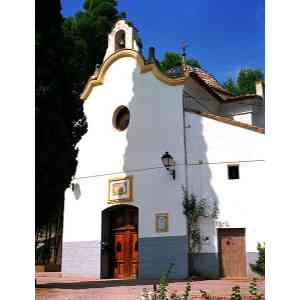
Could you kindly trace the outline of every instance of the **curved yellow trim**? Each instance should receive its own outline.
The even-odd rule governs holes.
[[[88,81],[80,97],[83,101],[87,99],[92,90],[94,86],[101,85],[104,83],[105,74],[109,68],[113,63],[119,59],[126,57],[131,57],[136,59],[140,67],[141,73],[146,73],[152,71],[155,77],[168,85],[174,86],[183,84],[187,77],[187,74],[181,77],[175,78],[170,78],[160,71],[156,64],[152,63],[146,65],[143,58],[137,51],[130,49],[122,49],[108,57],[101,66],[98,74],[96,79],[92,79]]]

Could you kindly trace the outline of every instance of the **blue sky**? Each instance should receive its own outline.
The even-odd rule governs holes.
[[[129,20],[133,22],[138,29],[144,45],[144,55],[147,56],[149,46],[155,46],[157,58],[161,59],[166,51],[180,52],[180,45],[183,40],[188,43],[187,54],[188,58],[196,58],[205,69],[212,74],[222,83],[230,77],[236,78],[240,68],[257,68],[264,71],[265,65],[265,33],[264,29],[265,15],[264,0],[192,0],[188,1],[170,0],[146,0],[142,1],[132,0],[118,0],[118,10],[126,12]],[[63,16],[70,16],[82,8],[83,0],[61,0]]]

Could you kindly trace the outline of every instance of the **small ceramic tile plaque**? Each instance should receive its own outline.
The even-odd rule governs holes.
[[[168,232],[169,230],[169,218],[168,213],[159,213],[155,214],[155,224],[156,232],[160,233],[164,232]]]
[[[125,202],[132,201],[132,176],[126,176],[128,177],[123,177],[113,178],[109,180],[109,195],[108,202],[112,203],[121,202]]]

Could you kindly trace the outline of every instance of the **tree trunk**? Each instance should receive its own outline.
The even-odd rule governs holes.
[[[57,218],[56,222],[55,239],[55,248],[54,257],[55,255],[54,261],[56,265],[57,263],[57,261],[59,253],[60,236],[61,232],[61,225],[60,227],[61,221],[61,214],[59,214],[59,216]]]

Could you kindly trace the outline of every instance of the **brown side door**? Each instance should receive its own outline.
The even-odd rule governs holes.
[[[113,277],[121,279],[124,278],[136,278],[138,274],[137,275],[138,265],[138,236],[136,231],[133,226],[130,225],[120,229],[116,229],[113,234]]]
[[[221,277],[232,278],[243,278],[247,277],[246,262],[245,232],[245,228],[218,228],[218,240],[219,256]]]

